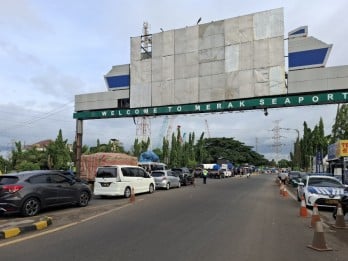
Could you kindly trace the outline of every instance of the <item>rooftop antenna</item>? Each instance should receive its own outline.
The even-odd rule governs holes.
[[[149,58],[151,57],[152,47],[152,36],[149,32],[149,25],[147,21],[143,22],[143,34],[141,37],[141,47],[142,53],[144,53],[146,57],[142,57],[145,58]]]

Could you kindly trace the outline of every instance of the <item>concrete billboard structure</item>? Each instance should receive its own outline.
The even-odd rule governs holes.
[[[247,110],[275,108],[340,103],[348,103],[348,65],[324,68],[332,46],[312,37],[308,37],[308,27],[304,26],[289,32],[289,55],[288,73],[285,72],[284,35],[284,22],[283,9],[281,8],[228,19],[152,34],[145,31],[142,36],[131,38],[131,47],[130,64],[114,66],[104,77],[109,91],[97,93],[75,95],[75,111],[73,116],[76,120],[76,164],[78,174],[80,168],[82,148],[83,120],[113,118],[142,117],[177,114],[206,113]]]
[[[141,36],[131,38],[131,63],[130,72],[131,76],[130,103],[130,108],[185,104],[246,98],[250,97],[285,94],[284,49],[284,33],[283,8],[267,11],[229,19],[158,33],[151,35],[151,54],[144,58],[141,47]]]
[[[285,72],[284,33],[284,22],[283,9],[279,8],[238,17],[151,34],[146,31],[140,36],[131,38],[130,64],[114,66],[104,77],[108,88],[107,92],[75,95],[75,120],[106,118],[137,117],[178,114],[201,113],[260,109],[348,102],[348,65],[325,68],[332,46],[308,35],[308,26],[302,26],[288,33],[288,72]]]

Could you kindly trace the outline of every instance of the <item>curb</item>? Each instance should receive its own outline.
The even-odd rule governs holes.
[[[17,236],[24,233],[37,230],[41,230],[46,228],[50,225],[52,224],[52,218],[50,217],[45,217],[41,219],[39,219],[41,220],[30,225],[16,227],[5,229],[1,231],[0,232],[0,240],[3,239],[5,239]]]

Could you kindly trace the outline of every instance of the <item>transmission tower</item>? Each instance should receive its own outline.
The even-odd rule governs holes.
[[[211,137],[210,133],[209,124],[208,126],[208,122],[209,121],[205,120],[206,129],[207,133],[207,138],[210,138]]]
[[[280,157],[281,148],[283,144],[281,143],[280,138],[281,138],[280,134],[280,130],[281,128],[279,126],[280,120],[276,120],[275,122],[274,120],[275,126],[272,130],[273,131],[273,135],[272,139],[274,140],[272,147],[274,148],[275,154],[276,155],[275,158],[276,162],[278,162]]]
[[[135,119],[136,125],[136,137],[140,143],[141,141],[147,142],[148,138],[152,137],[151,136],[151,122],[149,117],[139,117]],[[151,144],[150,147],[151,149]]]

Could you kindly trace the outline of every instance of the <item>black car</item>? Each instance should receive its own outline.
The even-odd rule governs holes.
[[[180,181],[182,185],[185,185],[194,184],[194,176],[189,170],[187,167],[182,167],[180,168],[174,168],[170,169],[174,172],[174,174],[180,178]]]
[[[0,213],[8,214],[19,213],[25,216],[33,216],[38,214],[40,210],[48,207],[66,205],[77,205],[83,207],[87,206],[92,194],[89,186],[80,181],[79,181],[61,173],[61,171],[47,170],[37,170],[35,171],[27,171],[2,175],[0,177]]]
[[[290,183],[293,187],[297,187],[298,183],[301,181],[302,175],[301,177],[301,172],[299,171],[290,171],[288,174],[288,179],[289,185]]]

